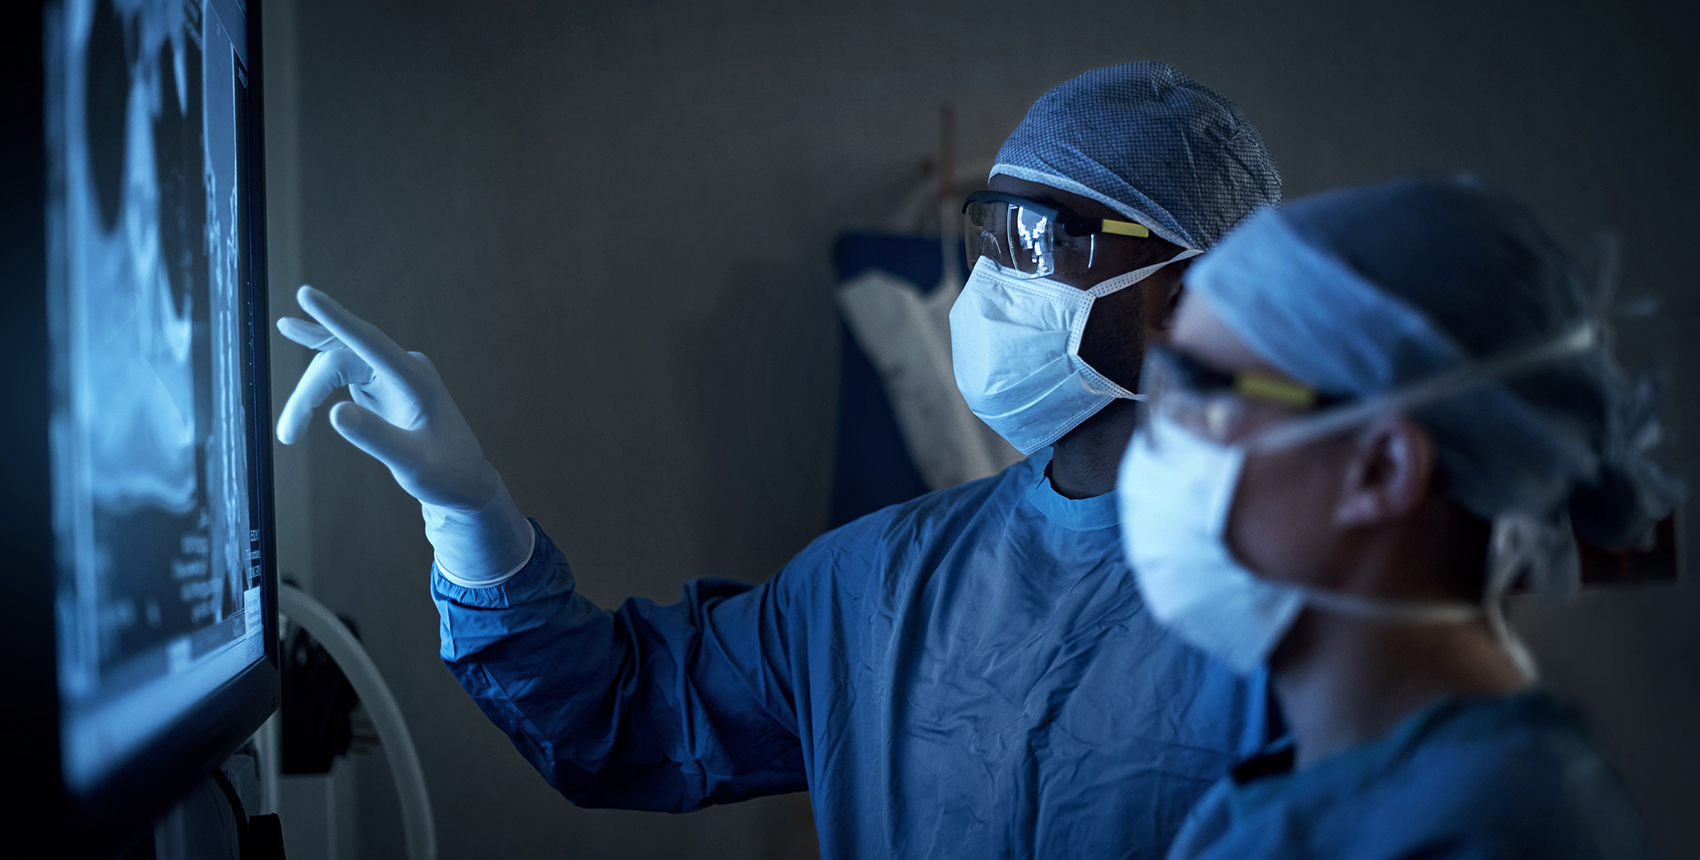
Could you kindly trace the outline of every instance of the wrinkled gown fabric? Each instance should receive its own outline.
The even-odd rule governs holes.
[[[670,607],[635,598],[608,612],[577,595],[568,562],[540,530],[535,555],[519,574],[498,586],[470,590],[433,575],[443,660],[480,706],[556,789],[581,806],[681,811],[763,795],[809,789],[823,854],[830,858],[1161,857],[1189,808],[1237,760],[1268,742],[1270,721],[1264,680],[1243,681],[1159,628],[1142,605],[1119,543],[1114,494],[1068,501],[1045,479],[1048,449],[1000,474],[884,509],[820,537],[762,586],[712,579],[693,580]]]
[[[1390,734],[1294,773],[1292,748],[1285,741],[1235,767],[1194,809],[1169,854],[1169,860],[1298,860],[1377,860],[1402,858],[1597,860],[1654,858],[1644,826],[1618,777],[1604,760],[1572,707],[1539,690],[1517,696],[1444,700],[1408,717]]]

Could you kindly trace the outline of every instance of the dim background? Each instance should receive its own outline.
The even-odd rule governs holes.
[[[1283,173],[1287,197],[1414,172],[1464,168],[1532,203],[1579,253],[1605,228],[1623,237],[1625,298],[1658,296],[1659,313],[1624,326],[1620,351],[1630,365],[1654,361],[1669,369],[1664,459],[1696,482],[1696,248],[1700,243],[1700,143],[1696,123],[1700,15],[1693,4],[1546,2],[1042,3],[479,2],[269,0],[265,4],[272,313],[296,313],[292,287],[311,282],[434,362],[517,501],[568,553],[583,593],[607,608],[632,595],[672,603],[683,581],[708,574],[763,581],[825,526],[837,408],[838,334],[830,253],[837,234],[882,225],[936,152],[940,103],[956,105],[960,161],[983,164],[1045,89],[1090,68],[1142,59],[1165,60],[1235,100],[1260,130]],[[444,857],[806,858],[815,852],[806,794],[676,815],[576,809],[557,795],[482,715],[440,662],[419,509],[381,466],[340,440],[320,416],[303,444],[276,452],[281,569],[355,622],[404,709],[421,752]],[[1669,856],[1700,857],[1700,594],[1690,569],[1680,586],[1591,594],[1569,607],[1523,605],[1517,614],[1552,686],[1581,698]],[[343,830],[326,838],[302,812],[290,854],[313,857],[327,839],[342,860],[402,857],[399,814],[383,755],[365,754],[341,764],[330,794]],[[275,410],[305,366],[308,351],[273,336]]]

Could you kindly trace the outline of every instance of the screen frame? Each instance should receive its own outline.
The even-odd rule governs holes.
[[[244,320],[251,343],[256,445],[262,600],[264,654],[80,796],[67,789],[62,768],[54,606],[56,576],[48,441],[50,357],[47,324],[48,224],[45,22],[63,2],[16,3],[7,15],[4,68],[8,75],[1,109],[0,156],[8,189],[1,212],[0,260],[7,283],[0,295],[0,379],[5,385],[7,408],[0,429],[6,490],[0,513],[0,543],[9,594],[0,604],[0,660],[8,694],[0,697],[0,745],[24,797],[5,806],[15,844],[38,844],[44,856],[102,858],[124,852],[236,750],[279,706],[281,681],[271,432],[264,132],[264,78],[260,0],[206,0],[205,13],[218,15],[228,32],[242,27],[248,78],[245,169],[248,258]]]

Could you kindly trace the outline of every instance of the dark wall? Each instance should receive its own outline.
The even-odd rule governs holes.
[[[837,371],[829,250],[838,231],[880,223],[934,149],[939,102],[956,103],[962,160],[986,159],[1044,89],[1089,68],[1136,59],[1164,59],[1235,99],[1261,129],[1284,173],[1289,197],[1342,184],[1462,167],[1533,202],[1576,245],[1608,226],[1624,237],[1627,294],[1661,296],[1664,310],[1625,334],[1623,352],[1672,367],[1669,452],[1695,476],[1695,293],[1691,255],[1700,226],[1694,6],[1582,2],[1258,3],[604,3],[299,0],[295,13],[296,134],[299,188],[273,191],[298,203],[298,258],[280,261],[274,308],[294,307],[285,283],[303,277],[434,361],[520,505],[567,550],[586,594],[606,607],[631,594],[672,601],[682,581],[705,573],[763,580],[819,531],[826,511]],[[321,419],[301,453],[279,454],[280,536],[294,540],[294,571],[330,606],[353,617],[410,717],[436,806],[443,856],[780,857],[809,844],[806,803],[789,797],[680,817],[575,809],[555,795],[467,699],[439,662],[418,508],[379,466],[337,439]],[[1530,607],[1520,613],[1554,686],[1583,696],[1671,856],[1699,856],[1700,590],[1680,588],[1592,596],[1569,608]],[[400,857],[399,827],[380,757],[362,759],[362,857]],[[280,385],[303,357],[279,343]]]

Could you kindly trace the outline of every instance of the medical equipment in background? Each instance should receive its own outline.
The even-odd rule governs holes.
[[[433,817],[428,793],[418,755],[398,704],[369,656],[349,629],[326,607],[295,587],[285,584],[279,586],[280,606],[283,615],[313,636],[336,661],[371,716],[394,777],[399,798],[408,857],[412,860],[436,860],[437,849]]]
[[[363,716],[357,731],[355,713],[361,703],[357,693],[330,653],[302,626],[285,621],[282,663],[283,672],[277,770],[280,775],[325,775],[332,770],[336,757],[348,755],[351,751],[364,752],[379,745],[369,720]],[[358,640],[358,631],[351,619],[341,616],[343,623]]]
[[[921,182],[878,233],[847,233],[835,244],[834,262],[841,285],[836,296],[845,326],[841,364],[840,423],[831,525],[838,525],[889,504],[994,474],[1021,458],[1019,454],[971,413],[958,389],[951,364],[949,313],[962,287],[959,186],[981,184],[987,168],[977,165],[959,176],[954,163],[955,110],[948,104],[941,107],[939,155],[931,176]],[[931,217],[925,213],[936,204],[938,237],[915,235]]]
[[[7,464],[3,538],[8,594],[0,609],[4,698],[0,729],[8,775],[24,788],[5,806],[9,851],[19,856],[102,857],[126,850],[205,781],[277,709],[279,688],[268,373],[261,39],[257,2],[237,0],[122,2],[9,3],[4,27],[9,84],[0,108],[7,139],[4,259],[9,282],[0,303],[6,406],[0,413]]]

